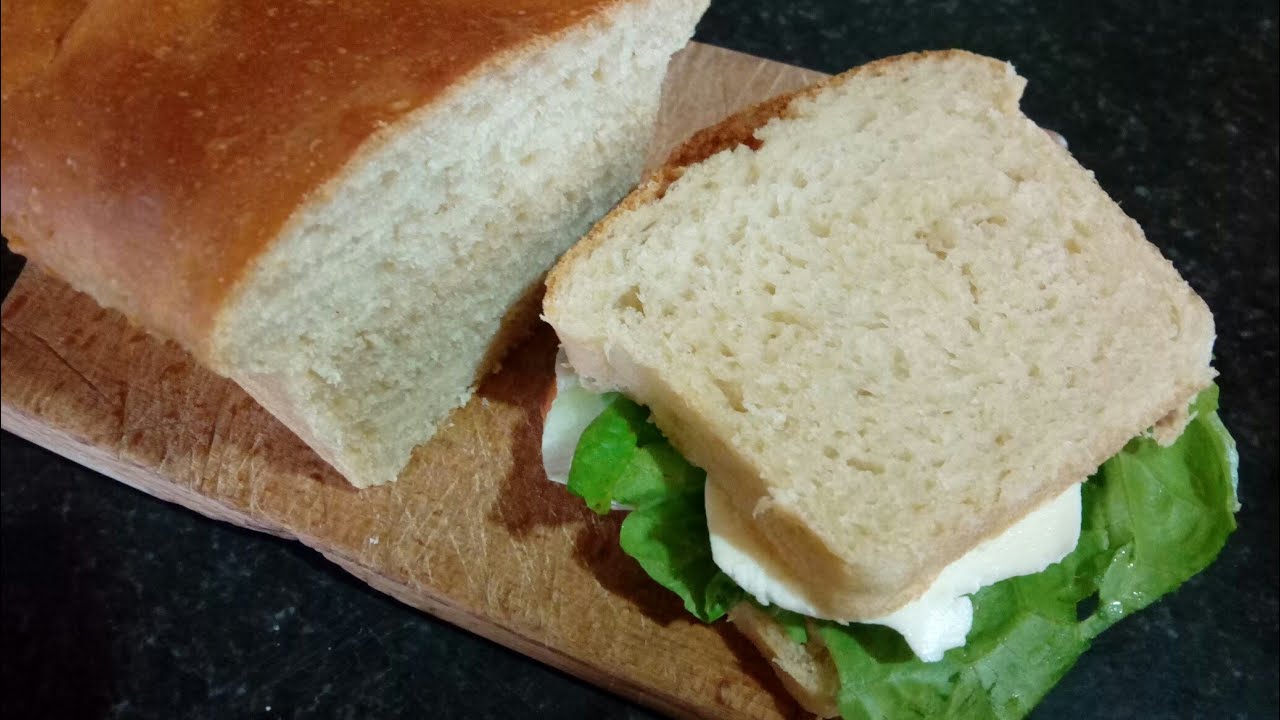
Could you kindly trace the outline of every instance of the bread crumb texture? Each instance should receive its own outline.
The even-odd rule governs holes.
[[[626,3],[530,53],[528,57],[472,79],[466,87],[405,120],[310,202],[263,257],[234,303],[219,316],[215,355],[223,372],[294,408],[293,426],[357,487],[393,481],[416,445],[430,437],[452,409],[467,402],[505,313],[544,274],[556,258],[631,188],[639,175],[669,56],[684,44],[701,8],[697,2],[663,3]]]
[[[572,364],[598,388],[620,389],[647,404],[675,444],[731,493],[736,508],[759,525],[783,561],[820,594],[835,617],[875,617],[917,596],[946,564],[1086,476],[1130,439],[1186,403],[1211,380],[1212,316],[1171,265],[1068,152],[1018,110],[1024,80],[1004,63],[960,51],[896,57],[851,71],[789,101],[754,132],[754,140],[723,149],[690,166],[660,173],[607,218],[553,272],[544,311],[564,342]]]

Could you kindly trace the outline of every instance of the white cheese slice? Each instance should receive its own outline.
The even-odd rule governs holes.
[[[946,567],[919,598],[882,617],[857,621],[888,626],[901,633],[917,656],[928,662],[940,660],[946,650],[963,645],[972,623],[972,603],[967,596],[986,586],[1011,577],[1039,572],[1068,555],[1078,542],[1081,516],[1080,487],[1077,483],[1055,499],[1031,513],[997,537],[987,540]],[[847,621],[851,619],[824,617],[805,596],[785,565],[773,559],[771,548],[731,506],[714,478],[707,478],[706,505],[713,560],[731,578],[763,605],[773,605],[815,618]],[[542,447],[544,468],[549,479],[567,485],[573,454],[583,431],[605,407],[603,396],[584,389],[561,349],[556,360],[557,393],[545,420]]]
[[[1037,573],[1060,561],[1077,547],[1081,527],[1081,484],[1076,483],[1058,497],[1033,511],[1003,533],[980,544],[944,568],[922,596],[888,615],[867,621],[891,627],[901,633],[918,657],[928,662],[940,660],[947,649],[963,646],[972,624],[973,608],[969,595],[984,587],[1008,578]]]
[[[573,456],[580,438],[587,426],[604,410],[606,403],[603,395],[591,392],[582,387],[580,379],[568,364],[564,350],[560,348],[555,363],[556,385],[556,395],[545,418],[542,440],[542,454],[544,469],[549,479],[560,484],[567,484]]]
[[[891,627],[902,635],[915,654],[927,663],[941,659],[946,650],[963,645],[972,623],[973,609],[968,595],[1004,579],[1039,572],[1064,558],[1078,543],[1081,517],[1080,485],[1076,483],[1058,497],[1032,512],[1000,535],[983,542],[946,567],[921,596],[888,615],[856,621]],[[760,602],[812,617],[847,622],[849,618],[831,618],[817,609],[782,563],[775,561],[773,552],[749,523],[743,521],[710,478],[705,494],[713,560],[732,579]]]

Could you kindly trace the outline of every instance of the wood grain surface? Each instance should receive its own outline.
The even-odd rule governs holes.
[[[668,714],[714,717],[781,718],[801,714],[751,645],[724,622],[710,627],[690,620],[675,597],[652,582],[617,546],[620,516],[596,517],[562,488],[546,481],[540,462],[541,409],[553,382],[554,335],[542,325],[431,442],[419,448],[398,483],[357,492],[233,383],[207,372],[175,344],[160,342],[48,275],[28,267],[3,304],[2,418],[3,428],[149,494],[225,521],[306,543],[383,593]],[[821,74],[693,43],[673,59],[649,161],[654,166],[683,138],[744,105],[813,81]]]

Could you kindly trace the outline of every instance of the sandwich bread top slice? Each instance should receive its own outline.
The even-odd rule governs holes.
[[[1187,403],[1212,380],[1213,320],[1206,306],[1083,167],[1018,109],[1024,81],[1005,63],[964,52],[943,51],[900,56],[866,65],[796,94],[766,102],[695,136],[561,260],[549,277],[544,309],[577,373],[595,390],[619,390],[649,407],[659,428],[768,544],[770,564],[784,568],[820,617],[851,621],[879,617],[920,596],[944,567],[1081,481],[1135,436],[1148,431],[1171,441],[1185,420]]]

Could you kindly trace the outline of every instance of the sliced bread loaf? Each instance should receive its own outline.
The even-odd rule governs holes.
[[[686,43],[707,0],[542,0],[466,3],[449,1],[264,4],[237,0],[158,6],[149,2],[93,3],[77,15],[52,13],[36,2],[6,14],[3,125],[3,230],[16,250],[152,331],[179,341],[208,366],[240,383],[358,487],[394,480],[416,444],[427,440],[502,353],[502,320],[562,252],[637,181],[669,56]]]
[[[1084,478],[1134,436],[1179,413],[1212,378],[1213,317],[1172,266],[1067,151],[1018,111],[1024,81],[1005,63],[962,51],[902,55],[858,68],[795,95],[764,103],[696,136],[561,260],[549,277],[544,309],[576,370],[596,389],[618,389],[649,406],[659,427],[757,529],[824,617],[858,620],[884,615],[919,595],[947,564]]]

